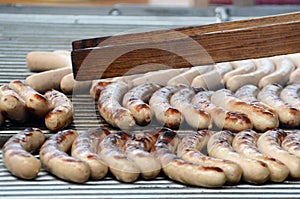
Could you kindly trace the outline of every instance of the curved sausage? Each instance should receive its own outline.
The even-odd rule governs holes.
[[[152,130],[148,131],[146,131],[146,132],[133,134],[131,138],[127,140],[123,148],[124,148],[124,152],[126,156],[135,162],[139,168],[141,172],[141,176],[146,179],[152,179],[156,177],[160,172],[161,171],[161,167],[160,163],[149,151],[156,141],[156,140],[158,136],[159,135]]]
[[[240,60],[242,61],[238,61],[230,62],[230,63],[234,69],[230,71],[225,74],[224,73],[223,80],[226,85],[227,83],[227,81],[234,76],[242,74],[247,73],[253,72],[256,68],[255,64],[250,60]]]
[[[226,89],[222,89],[217,91],[212,94],[211,99],[212,103],[227,109],[231,111],[240,112],[246,114],[253,123],[253,127],[258,130],[260,131],[264,131],[270,129],[278,127],[279,123],[278,118],[272,114],[272,113],[267,110],[260,107],[255,106],[248,103],[239,99],[239,98],[235,97],[231,91]]]
[[[287,103],[282,100],[281,100],[279,96],[282,89],[281,85],[275,84],[271,84],[266,86],[258,93],[257,98],[261,101],[267,104],[273,108],[278,114],[280,122],[288,126],[298,126],[300,123],[300,110],[290,104]]]
[[[136,121],[138,125],[145,125],[150,123],[152,118],[152,114],[150,106],[147,103],[154,92],[161,88],[161,86],[157,84],[153,83],[149,82],[151,83],[146,83],[139,86],[133,88],[126,93],[123,98],[123,106],[129,110],[132,114]]]
[[[232,91],[235,91],[242,86],[246,85],[247,84],[258,85],[259,81],[265,76],[269,74],[273,71],[275,67],[273,63],[270,60],[266,59],[260,59],[256,60],[252,60],[254,61],[252,62],[256,64],[256,70],[251,72],[242,74],[236,75],[230,78],[226,83],[227,90],[228,89]]]
[[[186,121],[192,128],[197,129],[205,129],[209,127],[211,123],[211,116],[205,111],[199,108],[198,108],[190,103],[192,97],[198,92],[204,91],[205,90],[201,87],[195,88],[185,88],[180,90],[173,95],[172,96],[170,100],[170,104],[180,111],[183,115]]]
[[[176,133],[168,129],[162,129],[158,138],[154,146],[152,147],[151,152],[158,158],[161,163],[163,171],[170,179],[181,182],[187,184],[196,186],[211,187],[219,187],[223,185],[226,181],[226,177],[224,173],[220,168],[214,167],[207,167],[197,164],[187,162],[180,158],[174,154],[176,148],[180,140]]]
[[[57,133],[53,135],[48,139],[46,141],[42,146],[40,150],[40,159],[45,169],[51,173],[59,178],[72,182],[81,183],[85,182],[89,179],[90,175],[90,170],[89,165],[85,162],[77,158],[69,156],[66,152],[71,148],[72,144],[78,135],[77,131],[73,130],[64,130]]]
[[[299,148],[300,140],[300,132],[299,130],[295,130],[291,132],[286,135],[281,144],[282,148],[286,150],[290,153],[295,155],[300,158],[300,152]]]
[[[226,62],[224,63],[218,63],[216,64],[214,69],[203,74],[201,74],[194,78],[191,84],[191,86],[200,86],[206,89],[211,90],[217,90],[223,88],[224,88],[224,83],[222,79],[224,74],[232,70],[232,66],[230,63]]]
[[[185,161],[193,163],[207,166],[218,167],[222,169],[226,176],[226,183],[231,184],[237,184],[240,180],[242,175],[242,171],[241,167],[237,164],[231,161],[217,158],[210,157],[203,154],[201,151],[207,144],[209,138],[212,134],[212,132],[207,130],[203,130],[195,132],[191,135],[188,135],[184,136],[178,146],[177,151],[178,156],[185,160]]]
[[[275,83],[285,86],[289,79],[290,74],[294,71],[295,67],[292,61],[286,58],[285,58],[279,57],[281,58],[274,58],[271,60],[275,63],[276,67],[276,70],[268,75],[264,76],[259,82],[258,86],[260,87],[258,88],[262,88],[270,84],[274,84]]]
[[[9,83],[9,87],[15,91],[25,102],[25,105],[28,110],[35,115],[42,118],[43,117],[49,112],[50,108],[48,100],[42,95],[36,91],[28,85],[19,80],[14,80]]]
[[[179,110],[172,106],[171,105],[169,101],[172,95],[176,92],[184,88],[188,88],[188,86],[184,84],[175,84],[177,85],[172,85],[166,86],[160,89],[155,92],[154,93],[150,99],[149,104],[151,108],[155,115],[156,119],[164,125],[169,128],[175,128],[173,129],[179,128],[184,119],[183,115],[182,114]]]
[[[186,71],[178,73],[178,75],[172,77],[167,83],[167,85],[184,84],[191,85],[192,82],[194,78],[201,74],[205,74],[205,73],[214,69],[214,66],[212,65],[204,65],[206,66],[201,66],[193,67],[189,69]]]
[[[209,91],[205,91],[197,93],[193,98],[192,97],[191,103],[195,106],[209,113],[214,123],[219,129],[223,129],[235,131],[238,131],[251,128],[253,127],[253,124],[249,118],[244,114],[236,112],[232,112],[225,109],[219,106],[217,106],[210,101],[210,98],[213,92]]]
[[[122,148],[126,142],[130,137],[130,135],[126,133],[122,132],[116,132],[118,133],[113,133],[105,137],[99,146],[100,146],[100,154],[109,167],[109,169],[114,176],[120,181],[130,183],[128,182],[133,182],[138,178],[140,174],[140,170],[136,163],[132,160],[127,157],[122,151]]]
[[[257,140],[258,140],[259,134],[252,130],[245,130],[236,134],[233,140],[232,145],[235,150],[239,153],[249,158],[250,158],[262,161],[262,162],[266,163],[270,171],[270,180],[274,182],[282,182],[288,177],[289,173],[289,169],[281,162],[271,157],[260,152],[256,144]]]
[[[276,117],[278,118],[278,115],[276,111],[270,106],[265,103],[264,103],[257,99],[257,96],[259,92],[259,90],[257,86],[248,84],[249,85],[245,85],[240,88],[235,92],[235,96],[244,101],[251,104],[262,108],[263,109],[265,109],[270,112]]]
[[[109,131],[104,129],[98,128],[94,129],[90,129],[84,132],[79,133],[72,144],[71,155],[72,156],[81,160],[85,162],[89,165],[91,171],[90,178],[94,180],[96,180],[101,179],[105,177],[108,171],[108,167],[107,165],[101,157],[97,153],[98,146],[105,136],[109,135],[110,133]]]
[[[96,101],[98,100],[101,92],[106,86],[114,82],[106,80],[95,80],[91,82],[93,83],[92,84],[90,90],[90,94],[92,98]]]
[[[280,93],[280,98],[285,102],[290,104],[300,110],[300,96],[299,98],[300,90],[300,84],[292,84],[283,88]]]
[[[129,89],[128,85],[122,82],[116,82],[108,85],[102,90],[98,100],[98,109],[101,115],[105,120],[109,124],[114,127],[117,127],[123,130],[127,130],[132,128],[134,127],[136,123],[134,118],[132,114],[128,109],[121,106],[121,100],[123,96]]]
[[[283,140],[286,136],[287,135],[285,131],[278,129],[274,129],[276,130],[270,130],[264,133],[258,138],[257,143],[258,149],[262,152],[276,159],[277,159],[283,163],[288,167],[290,171],[290,175],[292,178],[299,179],[300,177],[300,159],[296,156],[283,149],[280,145]]]
[[[248,158],[238,153],[233,149],[231,145],[233,138],[234,137],[232,133],[228,131],[221,131],[212,135],[209,140],[207,146],[207,150],[209,155],[213,157],[220,158],[232,161],[240,165],[243,171],[243,179],[248,182],[258,184],[266,182],[269,178],[270,176],[270,172],[267,166],[264,162]]]
[[[21,122],[25,122],[28,116],[25,105],[25,102],[15,91],[8,87],[8,85],[4,85],[0,87],[0,109],[3,115],[3,116],[15,121]]]
[[[45,123],[48,129],[52,130],[53,131],[57,131],[62,129],[69,125],[73,120],[74,116],[74,109],[73,105],[71,101],[67,96],[60,92],[55,90],[50,90],[45,93],[45,97],[49,102],[52,109],[46,116],[45,119]]]
[[[2,152],[3,160],[4,164],[9,171],[14,175],[20,178],[27,179],[31,179],[36,178],[40,170],[41,166],[41,162],[35,157],[30,152],[37,150],[43,143],[45,139],[45,136],[41,130],[37,128],[28,128],[14,135],[6,142],[2,148]]]

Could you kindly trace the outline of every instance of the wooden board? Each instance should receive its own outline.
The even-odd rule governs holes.
[[[300,52],[300,12],[288,14],[242,21],[230,22],[205,26],[191,27],[161,31],[155,31],[147,33],[140,33],[128,35],[123,35],[111,38],[97,38],[73,42],[72,60],[74,76],[76,80],[88,80],[143,73],[150,71],[168,68],[181,68],[214,63],[253,58],[267,57],[277,55]]]

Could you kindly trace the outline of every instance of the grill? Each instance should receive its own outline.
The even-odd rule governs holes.
[[[24,79],[32,73],[26,69],[25,57],[28,52],[37,50],[48,51],[62,49],[71,50],[71,41],[86,38],[110,35],[127,32],[138,31],[161,28],[170,28],[191,25],[214,23],[216,19],[212,17],[186,16],[165,16],[161,17],[147,16],[109,16],[105,14],[111,9],[71,8],[74,10],[50,7],[45,8],[37,7],[13,7],[5,6],[0,6],[1,13],[0,18],[0,85],[4,84],[14,79]],[[192,187],[170,181],[165,176],[161,175],[155,179],[149,181],[141,179],[131,184],[120,183],[109,175],[105,179],[98,181],[90,181],[84,184],[74,184],[57,179],[42,169],[37,179],[29,181],[18,179],[10,174],[5,167],[1,157],[0,162],[0,198],[7,198],[112,198],[222,198],[300,198],[300,183],[293,181],[286,181],[280,184],[270,183],[260,185],[240,184],[236,186],[226,186],[215,189]],[[88,94],[69,96],[73,101],[76,110],[74,123],[69,127],[81,131],[91,128],[105,125],[97,113],[93,102]],[[44,130],[47,135],[51,135],[51,132],[47,131],[44,126],[35,121],[20,125],[6,121],[4,125],[0,127],[0,147],[13,134],[27,127],[38,127]]]

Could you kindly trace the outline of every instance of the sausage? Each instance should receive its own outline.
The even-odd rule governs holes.
[[[132,80],[132,82],[133,86],[137,86],[148,82],[152,82],[163,86],[167,85],[167,82],[172,78],[177,75],[182,73],[187,70],[189,69],[187,68],[181,68],[179,69],[170,69],[155,71],[149,72],[140,77],[138,77]]]
[[[188,86],[184,84],[175,84],[177,85],[172,85],[166,86],[160,89],[153,93],[153,94],[149,101],[149,104],[157,120],[164,125],[169,128],[175,128],[173,129],[179,128],[184,119],[184,118],[180,111],[171,105],[169,101],[171,96],[176,92],[184,88],[187,88]]]
[[[87,131],[79,133],[72,144],[71,155],[72,156],[81,160],[87,163],[89,166],[91,172],[90,174],[90,178],[94,180],[98,180],[104,178],[106,175],[108,171],[108,167],[100,155],[96,154],[99,152],[97,150],[100,143],[104,138],[106,136],[110,134],[109,130],[98,128],[88,129]]]
[[[90,89],[92,82],[93,81],[76,81],[74,78],[74,77],[73,73],[69,73],[71,74],[64,75],[59,84],[59,88],[61,89],[63,93],[68,94],[75,93],[73,94],[84,93]]]
[[[278,127],[279,123],[278,118],[268,111],[267,110],[248,103],[239,99],[239,98],[235,97],[231,91],[227,89],[222,89],[217,91],[212,94],[211,99],[212,103],[227,109],[231,111],[240,112],[246,114],[253,123],[253,127],[258,130],[260,131],[264,131],[270,129]]]
[[[27,77],[25,81],[27,84],[35,90],[39,92],[43,93],[49,90],[54,89],[60,89],[60,84],[62,79],[65,75],[72,74],[72,68],[70,67],[63,67],[65,68],[61,68],[55,69],[33,74]]]
[[[290,171],[290,175],[292,178],[299,179],[300,177],[300,159],[296,156],[292,154],[285,150],[280,146],[284,138],[287,136],[286,132],[280,129],[273,129],[275,130],[270,130],[264,133],[258,138],[257,143],[258,148],[261,152],[266,154],[276,159],[277,159],[283,163],[288,167]]]
[[[20,178],[27,179],[32,179],[36,178],[40,170],[41,166],[41,162],[34,156],[31,153],[39,148],[43,143],[45,139],[45,136],[41,130],[37,128],[26,128],[26,129],[14,135],[3,145],[2,150],[3,162],[7,169],[14,175]]]
[[[134,118],[132,114],[128,109],[121,106],[121,100],[124,95],[129,89],[128,85],[122,82],[116,82],[108,85],[102,90],[97,103],[98,109],[101,115],[107,123],[114,127],[117,127],[123,130],[128,130],[134,127],[136,123]]]
[[[160,162],[162,166],[163,172],[171,179],[183,183],[190,185],[196,186],[209,187],[221,187],[226,181],[226,177],[224,173],[220,168],[216,167],[210,167],[192,163],[185,161],[174,154],[176,148],[180,140],[177,134],[173,131],[169,129],[162,129],[158,138],[155,144],[152,148],[151,151]]]
[[[175,76],[172,77],[167,83],[167,85],[182,84],[192,85],[191,84],[194,78],[201,74],[204,74],[214,69],[214,66],[212,65],[206,65],[204,66],[199,66],[191,68],[186,71],[179,73]]]
[[[134,161],[139,168],[141,172],[141,176],[146,179],[152,179],[156,177],[160,172],[161,170],[161,166],[159,161],[149,152],[152,146],[156,141],[158,134],[154,132],[152,131],[154,130],[150,130],[145,132],[133,134],[131,138],[127,140],[123,148],[124,148],[124,152],[127,157]]]
[[[242,175],[242,171],[241,167],[237,164],[231,161],[207,156],[202,153],[201,152],[202,149],[206,147],[209,138],[212,134],[212,132],[208,130],[203,130],[195,132],[193,134],[184,136],[178,146],[177,151],[177,155],[183,159],[184,160],[188,162],[207,166],[218,167],[222,169],[226,176],[226,183],[231,184],[237,184],[240,180]]]
[[[84,183],[89,179],[91,171],[90,170],[89,165],[85,162],[77,158],[69,156],[66,152],[71,148],[72,144],[78,135],[78,132],[74,130],[68,129],[69,130],[60,131],[50,137],[46,141],[42,146],[39,153],[41,161],[46,170],[61,179],[73,182],[80,183]]]
[[[201,74],[194,78],[191,84],[191,86],[200,86],[206,89],[211,90],[217,90],[223,88],[224,88],[224,83],[222,79],[225,73],[226,73],[232,70],[232,66],[230,63],[226,62],[222,63],[218,63],[215,65],[215,69],[212,70],[203,74]]]
[[[142,125],[146,125],[150,123],[152,118],[152,114],[150,106],[147,104],[150,98],[154,92],[161,88],[161,86],[157,84],[149,82],[133,88],[130,90],[124,95],[122,105],[126,108],[131,112],[137,123],[137,124]]]
[[[300,132],[299,130],[295,130],[291,132],[286,135],[281,144],[282,148],[286,150],[290,153],[295,155],[300,158],[299,144],[300,142]]]
[[[226,84],[226,88],[232,91],[236,91],[239,88],[245,85],[249,84],[258,85],[259,81],[265,76],[269,74],[273,71],[275,67],[273,63],[268,59],[258,59],[253,61],[256,65],[256,70],[251,72],[242,74],[236,75],[228,79]]]
[[[297,68],[299,68],[300,66],[300,53],[292,53],[294,54],[289,54],[285,56],[292,61]]]
[[[46,52],[44,51],[32,51],[34,52],[29,52],[26,57],[26,63],[29,70],[35,72],[40,72],[54,69],[61,68],[68,66],[71,66],[71,57],[69,52],[63,51]]]
[[[15,121],[21,122],[25,122],[28,116],[25,105],[25,102],[15,91],[8,87],[8,85],[2,85],[0,88],[0,109],[3,115],[3,116]]]
[[[91,82],[93,83],[92,84],[90,90],[90,94],[92,98],[96,101],[98,100],[101,92],[106,86],[114,82],[106,80],[95,80]]]
[[[291,73],[289,77],[289,80],[287,84],[299,84],[300,82],[300,67],[298,67],[292,72]]]
[[[280,85],[276,84],[270,84],[261,89],[257,96],[258,99],[272,107],[278,114],[280,122],[285,125],[290,126],[298,126],[300,121],[300,111],[295,107],[288,103],[287,103],[280,99],[280,92],[282,91],[282,87]]]
[[[73,121],[74,117],[74,109],[73,105],[71,101],[67,96],[60,92],[55,90],[50,90],[45,93],[45,98],[49,101],[51,109],[52,109],[45,117],[45,124],[48,129],[53,131],[57,131],[62,129],[66,127]]]
[[[195,106],[201,109],[202,109],[210,114],[213,121],[217,128],[221,129],[225,129],[234,131],[238,131],[251,128],[253,127],[253,123],[251,121],[248,117],[248,116],[242,113],[229,111],[219,106],[217,106],[210,101],[210,98],[213,92],[211,91],[204,91],[198,93],[192,98],[191,103]]]
[[[10,88],[14,90],[25,102],[25,105],[28,111],[38,117],[42,118],[49,112],[50,108],[48,100],[41,94],[36,91],[31,87],[25,83],[19,80],[13,80],[8,84]]]
[[[184,117],[186,121],[192,128],[197,129],[205,129],[211,126],[211,116],[205,111],[195,106],[190,103],[191,99],[195,94],[196,92],[200,92],[205,90],[201,87],[195,88],[196,87],[192,88],[185,88],[180,90],[173,95],[170,100],[170,104],[180,111]]]
[[[245,130],[236,134],[233,140],[232,145],[234,149],[235,150],[239,153],[249,158],[250,158],[262,161],[262,162],[266,163],[270,171],[270,180],[274,182],[282,182],[287,178],[289,174],[289,170],[286,165],[285,165],[281,162],[278,160],[271,157],[260,152],[256,144],[257,140],[258,140],[259,134],[252,130]]]
[[[278,118],[278,115],[276,111],[270,106],[265,103],[262,102],[257,99],[257,97],[259,90],[257,86],[248,84],[249,85],[245,85],[240,88],[235,92],[235,96],[244,101],[251,104],[262,108],[265,109],[270,112],[276,117]]]
[[[126,142],[130,137],[130,135],[124,132],[117,132],[106,136],[100,144],[100,154],[109,167],[109,169],[114,176],[119,180],[126,183],[133,182],[138,178],[140,174],[140,170],[136,163],[132,160],[127,157],[122,151],[122,148]]]
[[[258,88],[262,88],[270,84],[274,84],[275,83],[285,86],[289,79],[290,74],[294,71],[295,67],[292,61],[286,58],[281,57],[279,58],[274,58],[271,60],[275,63],[276,69],[276,70],[268,75],[264,76],[259,82],[258,86],[260,87]]]
[[[223,79],[223,81],[226,85],[227,83],[227,81],[232,77],[241,74],[253,72],[256,68],[255,64],[250,60],[240,60],[242,61],[238,61],[230,62],[231,66],[232,64],[233,69],[225,74],[224,73]]]
[[[300,100],[299,96],[300,90],[300,84],[292,84],[283,88],[280,93],[280,98],[285,102],[292,105],[293,106],[300,110]]]
[[[209,155],[213,157],[220,158],[232,161],[240,165],[243,171],[243,178],[246,182],[258,184],[264,183],[268,180],[270,176],[270,172],[267,166],[264,162],[248,158],[240,154],[233,149],[231,145],[234,135],[229,131],[219,131],[211,136],[207,144],[207,150]]]

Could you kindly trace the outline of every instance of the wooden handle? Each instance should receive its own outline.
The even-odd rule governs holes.
[[[72,51],[72,60],[74,76],[75,80],[88,80],[143,73],[154,70],[165,69],[167,66],[171,68],[181,68],[214,63],[263,57],[300,52],[300,16],[298,12],[296,15],[290,15],[291,19],[284,22],[276,23],[276,21],[271,24],[256,24],[256,26],[218,31],[208,32],[200,34],[196,34],[186,37],[165,40],[160,39],[146,42],[139,42],[124,44],[79,49]],[[166,32],[169,37],[171,32]],[[168,37],[162,34],[163,38]]]

